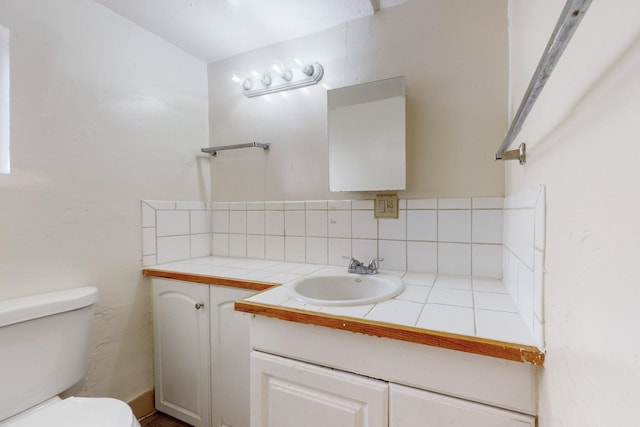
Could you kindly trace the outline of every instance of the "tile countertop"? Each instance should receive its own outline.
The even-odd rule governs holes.
[[[404,291],[393,299],[374,304],[342,307],[315,306],[293,299],[288,295],[287,284],[303,276],[328,271],[347,271],[345,267],[225,257],[205,257],[147,267],[142,270],[145,275],[265,291],[236,303],[236,310],[303,323],[313,324],[473,353],[540,365],[544,363],[544,353],[535,347],[534,341],[505,286],[500,280],[384,270],[380,272],[400,276],[406,285]]]

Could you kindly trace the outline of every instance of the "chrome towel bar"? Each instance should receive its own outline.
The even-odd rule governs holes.
[[[202,147],[201,152],[207,153],[217,157],[218,151],[234,149],[247,148],[256,147],[261,148],[265,150],[269,150],[271,143],[266,143],[253,142],[249,143],[241,144],[222,146],[203,148]]]
[[[521,144],[519,149],[507,151],[519,133],[525,120],[552,72],[591,3],[593,0],[567,0],[564,8],[549,40],[521,103],[512,121],[509,129],[502,144],[495,155],[495,160],[502,160],[519,159],[521,165],[525,164],[526,160],[525,144]]]

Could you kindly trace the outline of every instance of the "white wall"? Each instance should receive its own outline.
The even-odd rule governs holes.
[[[638,304],[640,280],[636,268],[639,258],[640,224],[638,220],[640,207],[638,162],[640,151],[640,4],[631,0],[594,1],[551,78],[523,131],[521,139],[528,144],[527,163],[524,167],[511,163],[506,166],[507,195],[545,183],[547,191],[546,271],[544,309],[547,354],[540,387],[540,426],[628,426],[640,424],[637,402],[640,397],[640,342],[637,338],[637,327],[640,323]],[[534,2],[511,1],[509,5],[511,50],[511,105],[517,105],[563,5],[563,0],[547,0]]]
[[[399,193],[402,198],[422,198],[488,196],[502,196],[504,192],[504,167],[493,160],[494,153],[506,131],[508,74],[506,0],[461,0],[453,2],[445,0],[411,0],[402,5],[382,10],[376,15],[364,18],[300,39],[260,49],[209,65],[209,89],[211,146],[257,141],[272,143],[270,153],[255,149],[224,152],[212,161],[213,199],[219,201],[303,200],[367,197],[360,194],[328,192],[328,164],[326,90],[363,82],[404,75],[407,89],[407,190]],[[325,67],[325,76],[318,86],[250,99],[243,96],[238,85],[230,80],[233,73],[244,76],[254,69],[263,73],[275,60],[289,61],[297,56],[309,61],[318,61]]]
[[[12,175],[0,175],[0,299],[83,285],[97,286],[101,293],[94,330],[95,339],[89,374],[78,393],[86,395],[106,395],[128,400],[153,387],[150,286],[141,276],[140,200],[145,198],[205,200],[210,191],[209,160],[197,160],[196,153],[208,142],[206,65],[90,0],[7,0],[0,2],[0,24],[11,30],[11,93]]]

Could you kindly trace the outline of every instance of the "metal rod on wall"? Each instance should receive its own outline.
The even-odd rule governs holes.
[[[240,144],[223,146],[203,148],[202,147],[201,152],[208,153],[213,156],[217,156],[217,152],[220,151],[234,149],[247,148],[256,147],[261,148],[265,150],[269,150],[271,143],[266,143],[252,142],[250,143]]]
[[[494,156],[496,160],[520,159],[520,165],[526,162],[525,144],[521,144],[519,149],[507,151],[519,133],[529,113],[557,63],[591,3],[593,0],[567,0],[567,1],[530,83],[502,144]]]

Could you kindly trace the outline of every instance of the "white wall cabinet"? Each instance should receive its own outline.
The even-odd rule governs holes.
[[[535,417],[514,412],[418,389],[390,383],[389,387],[390,399],[390,420],[389,427],[438,427],[444,425],[451,427],[535,427]]]
[[[354,427],[388,427],[388,386],[386,382],[371,379],[364,377],[258,352],[251,352],[251,380],[252,384],[251,405],[251,427],[324,427],[331,426]]]
[[[250,297],[256,291],[219,286],[213,286],[159,278],[152,278],[154,332],[155,404],[157,409],[196,427],[226,426],[231,427],[249,427],[249,390],[250,318],[248,314],[233,311],[234,300]]]

